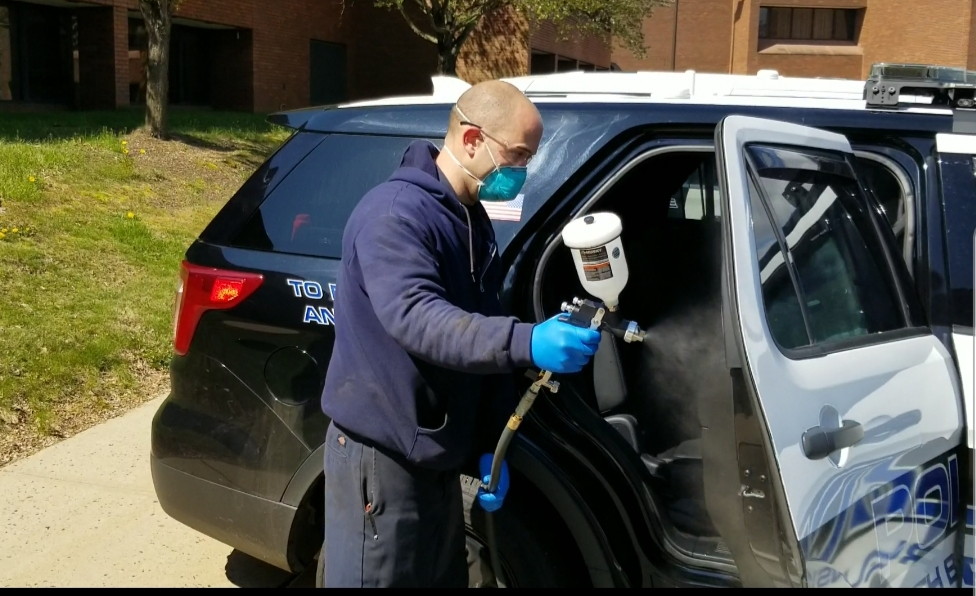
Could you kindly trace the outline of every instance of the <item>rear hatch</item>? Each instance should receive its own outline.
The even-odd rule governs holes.
[[[190,246],[181,267],[174,322],[174,357],[171,369],[172,391],[157,429],[156,454],[167,464],[195,476],[272,500],[280,499],[294,471],[321,442],[328,420],[322,415],[318,401],[333,346],[335,317],[333,295],[338,272],[342,232],[349,213],[366,190],[386,179],[399,163],[403,151],[416,137],[329,133],[299,130],[250,178]],[[179,446],[179,453],[166,453],[166,445]],[[167,432],[180,435],[168,441]]]

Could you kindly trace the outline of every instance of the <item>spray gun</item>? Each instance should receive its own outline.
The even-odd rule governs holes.
[[[580,282],[588,293],[600,299],[602,303],[576,298],[570,303],[563,303],[562,310],[571,314],[572,322],[590,320],[590,328],[605,330],[628,343],[644,340],[644,333],[635,322],[621,320],[618,313],[619,295],[628,281],[629,271],[620,237],[622,227],[620,217],[610,212],[599,212],[585,215],[570,222],[562,231],[562,238],[565,245],[570,248]]]
[[[608,333],[628,343],[645,340],[645,333],[636,322],[623,320],[618,313],[619,295],[628,281],[629,271],[620,239],[622,225],[619,216],[609,212],[597,212],[578,217],[565,226],[561,234],[563,242],[571,251],[579,279],[585,290],[600,301],[574,297],[571,302],[562,302],[561,310],[568,315],[567,321],[572,324]],[[558,393],[559,383],[552,378],[552,371],[542,370],[537,373],[535,379],[524,393],[501,435],[493,455],[489,481],[481,487],[490,492],[496,491],[500,478],[501,467],[511,439],[542,389],[546,389],[551,393]],[[493,526],[489,525],[489,541],[497,586],[502,587],[499,560],[493,536]]]

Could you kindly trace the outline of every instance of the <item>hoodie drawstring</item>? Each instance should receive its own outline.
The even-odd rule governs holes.
[[[473,234],[471,217],[467,206],[462,204],[466,215],[468,225],[469,247],[470,273],[473,283],[477,283],[475,272],[474,254],[473,245]]]

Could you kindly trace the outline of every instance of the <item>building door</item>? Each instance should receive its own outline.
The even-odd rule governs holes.
[[[309,75],[310,105],[317,105],[337,103],[347,100],[347,54],[345,45],[317,40],[310,40],[310,71]]]
[[[61,9],[37,5],[6,4],[0,3],[0,98],[18,101],[68,103],[70,99],[72,75],[72,57],[73,21],[69,12]]]
[[[210,104],[211,54],[206,48],[214,46],[207,38],[209,33],[206,29],[177,25],[173,25],[171,32],[169,76],[169,100],[171,104],[206,106]]]

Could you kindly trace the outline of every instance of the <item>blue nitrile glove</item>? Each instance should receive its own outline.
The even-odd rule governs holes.
[[[531,337],[531,358],[537,368],[557,373],[578,373],[589,361],[599,347],[601,336],[600,331],[576,326],[570,323],[560,313],[533,327]]]
[[[482,455],[479,461],[479,469],[483,486],[478,489],[477,497],[479,505],[487,512],[493,512],[501,508],[509,486],[509,478],[507,462],[503,459],[500,469],[500,476],[499,481],[494,492],[488,493],[484,487],[490,484],[491,476],[490,474],[493,461],[493,454],[487,453]]]

